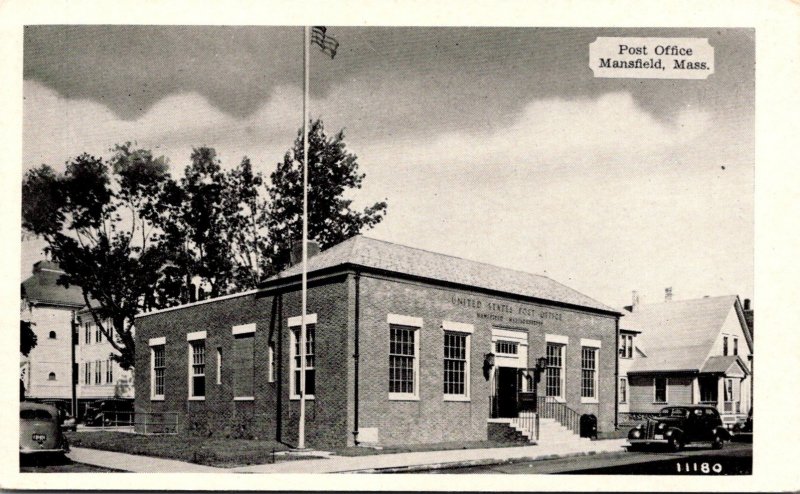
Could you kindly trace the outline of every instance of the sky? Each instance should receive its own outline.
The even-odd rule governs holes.
[[[632,290],[638,290],[643,303],[662,301],[665,287],[672,287],[675,299],[728,294],[753,297],[754,33],[746,29],[387,28],[329,27],[341,45],[334,60],[312,50],[310,115],[322,118],[329,132],[345,128],[347,148],[358,156],[365,186],[352,194],[357,206],[385,199],[390,203],[386,220],[366,234],[376,238],[548,276],[611,306],[629,305]],[[23,171],[45,163],[62,171],[65,161],[83,152],[107,157],[113,144],[132,141],[170,159],[173,175],[180,177],[193,147],[206,145],[216,148],[225,166],[233,166],[247,155],[266,177],[290,146],[302,121],[302,29],[297,27],[28,26],[24,35]],[[588,69],[589,45],[598,36],[703,37],[715,48],[715,73],[704,80],[599,79]],[[40,241],[23,242],[22,274],[40,257]]]

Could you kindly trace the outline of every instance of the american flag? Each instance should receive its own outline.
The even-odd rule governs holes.
[[[328,55],[333,59],[339,46],[339,42],[334,38],[326,33],[326,27],[320,26],[315,26],[312,28],[311,39],[311,43],[317,45],[321,48],[322,52]]]

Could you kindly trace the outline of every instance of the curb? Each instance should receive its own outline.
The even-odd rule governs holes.
[[[611,451],[593,451],[577,452],[562,454],[552,454],[534,457],[523,457],[500,459],[489,459],[467,460],[420,465],[414,465],[353,470],[338,472],[336,473],[411,473],[473,467],[497,465],[528,461],[538,461],[585,456],[590,456],[607,453],[618,454],[624,453],[626,451]]]

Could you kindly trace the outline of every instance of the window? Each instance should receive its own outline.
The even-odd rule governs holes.
[[[54,331],[50,331],[49,334],[49,339],[56,339],[56,332]]]
[[[97,324],[95,327],[95,342],[97,342],[97,343],[101,342],[102,336],[102,335],[99,324],[98,326]]]
[[[468,398],[469,361],[469,335],[455,332],[445,331],[444,334],[444,382],[443,380],[445,398],[453,398],[457,397]]]
[[[547,365],[545,372],[545,384],[546,396],[551,397],[558,397],[563,399],[564,395],[564,390],[563,381],[564,377],[563,360],[564,345],[555,343],[547,343],[546,351]]]
[[[205,398],[205,340],[193,340],[189,343],[190,349],[190,383],[189,398]]]
[[[314,398],[315,392],[315,324],[306,324],[305,358],[305,394],[307,398]],[[301,383],[300,375],[301,371],[300,340],[301,326],[291,328],[292,340],[291,370],[292,382],[292,399],[300,399]]]
[[[165,344],[157,344],[152,346],[151,347],[152,375],[151,388],[151,399],[163,399],[165,394]]]
[[[620,378],[619,385],[619,403],[627,403],[628,385],[627,378]]]
[[[417,347],[416,340],[417,328],[408,326],[390,325],[389,373],[389,393],[395,397],[406,396],[411,397],[416,396],[416,351]]]
[[[254,396],[254,332],[234,334],[233,357],[232,355],[233,376],[234,400],[252,400]]]
[[[54,372],[50,372],[48,376],[48,380],[51,381],[55,381],[56,379],[56,374]]]
[[[728,336],[723,336],[723,356],[727,356],[728,354]]]
[[[269,342],[268,347],[268,383],[275,383],[275,363],[274,352],[275,348],[273,342]]]
[[[629,359],[633,358],[633,335],[629,334],[620,334],[620,341],[619,352],[620,358]]]
[[[667,389],[668,383],[668,379],[664,377],[655,377],[654,380],[654,403],[668,403],[668,394]]]
[[[91,384],[91,364],[90,362],[86,362],[83,364],[84,368],[84,384]]]
[[[91,323],[88,322],[84,324],[85,336],[85,344],[90,344],[91,342],[91,336],[92,332]]]
[[[112,383],[113,381],[113,365],[111,360],[110,359],[106,361],[106,383]]]
[[[716,404],[718,396],[718,379],[715,377],[703,376],[698,378],[698,383],[701,403],[711,403]]]
[[[597,355],[598,349],[590,347],[582,347],[581,360],[581,397],[583,402],[584,399],[593,400],[597,400]]]
[[[217,346],[216,357],[216,384],[221,386],[222,382],[221,376],[222,368],[222,348]]]
[[[733,355],[738,355],[738,338],[734,337],[733,340]]]
[[[95,376],[94,384],[101,384],[101,379],[102,375],[101,370],[101,361],[97,360],[94,367],[95,372],[94,376]]]
[[[495,350],[497,354],[516,355],[518,354],[518,343],[509,341],[499,340],[495,344]]]

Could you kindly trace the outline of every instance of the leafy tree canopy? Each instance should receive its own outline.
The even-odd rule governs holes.
[[[343,129],[329,138],[320,119],[310,121],[309,138],[308,182],[309,239],[316,240],[323,249],[339,243],[377,225],[383,220],[387,209],[387,202],[377,202],[361,211],[354,210],[351,199],[347,197],[347,192],[361,187],[365,175],[360,173],[356,156],[346,150]],[[279,271],[288,265],[292,245],[302,239],[302,174],[303,148],[302,131],[299,131],[293,147],[288,151],[271,176],[271,183],[268,190],[270,199],[270,214],[268,224],[270,243],[269,255],[273,272]]]
[[[118,353],[110,356],[126,369],[133,367],[135,346],[132,330],[135,315],[145,308],[160,277],[166,254],[159,247],[161,238],[153,222],[164,209],[161,196],[171,181],[167,172],[168,164],[164,158],[155,158],[148,150],[134,149],[131,143],[115,146],[111,159],[105,161],[85,153],[68,162],[64,174],[58,175],[47,164],[29,171],[23,179],[23,228],[45,238],[51,258],[67,273],[58,280],[64,286],[76,285],[80,287],[93,319],[112,346]]]

